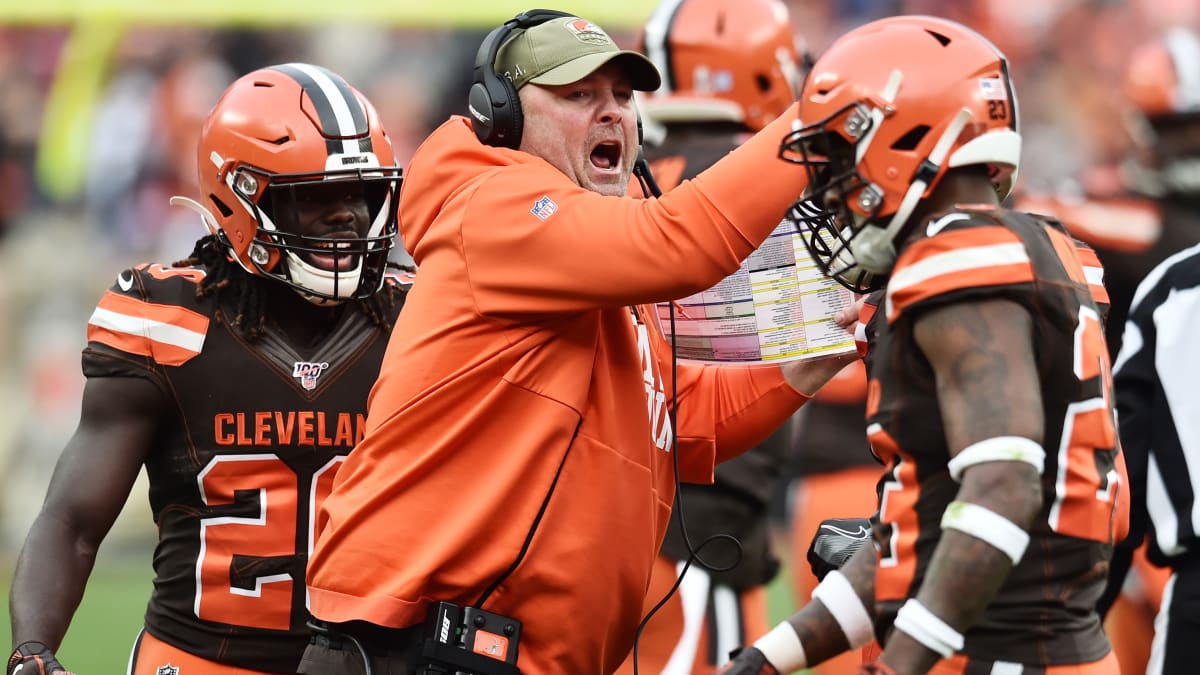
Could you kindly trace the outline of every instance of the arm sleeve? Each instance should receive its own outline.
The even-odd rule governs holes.
[[[560,172],[541,162],[503,167],[480,181],[462,199],[466,200],[459,241],[470,284],[480,311],[486,314],[558,313],[672,300],[705,289],[732,272],[777,226],[789,205],[801,194],[807,178],[803,168],[777,159],[778,144],[796,115],[792,109],[704,172],[657,199],[605,196],[581,189]]]
[[[678,369],[677,429],[681,478],[689,482],[712,482],[713,458],[718,463],[743,453],[764,440],[777,429],[808,399],[785,382],[778,366],[753,366],[680,363]],[[670,384],[670,361],[662,365],[668,388]]]

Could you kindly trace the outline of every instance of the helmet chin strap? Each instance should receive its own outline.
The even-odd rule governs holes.
[[[939,138],[933,149],[918,170],[918,177],[911,183],[895,213],[885,227],[865,227],[850,242],[850,250],[863,269],[876,274],[888,273],[896,259],[895,239],[906,223],[919,202],[929,183],[937,175],[953,144],[965,127],[971,116],[970,109],[961,108]]]

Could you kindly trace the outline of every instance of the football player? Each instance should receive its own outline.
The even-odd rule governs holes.
[[[1119,670],[1094,605],[1107,575],[1112,544],[1128,525],[1128,505],[1114,423],[1108,358],[1094,253],[1075,243],[1059,222],[1000,207],[1015,178],[1020,152],[1017,101],[1005,58],[990,42],[960,24],[928,16],[899,16],[868,23],[839,39],[815,65],[800,96],[803,127],[785,137],[780,154],[809,168],[808,195],[820,208],[798,201],[790,213],[816,263],[849,288],[872,293],[877,309],[866,324],[868,391],[866,430],[874,453],[886,464],[872,527],[876,546],[862,549],[816,588],[813,601],[739,654],[726,673],[790,673],[877,638],[884,650],[864,673],[1062,672],[1115,675]]]
[[[1147,466],[1153,454],[1156,472],[1183,480],[1193,470],[1188,456],[1169,457],[1171,447],[1181,447],[1178,437],[1172,444],[1171,435],[1186,437],[1183,407],[1192,396],[1171,391],[1169,407],[1162,396],[1151,396],[1153,382],[1169,373],[1187,373],[1163,355],[1170,353],[1169,345],[1157,343],[1148,323],[1161,321],[1173,304],[1165,296],[1187,297],[1174,277],[1195,264],[1181,261],[1182,251],[1200,242],[1200,84],[1196,63],[1200,56],[1200,33],[1178,26],[1144,43],[1130,55],[1121,90],[1127,101],[1135,152],[1119,169],[1123,194],[1115,198],[1095,198],[1081,203],[1084,208],[1109,209],[1115,200],[1141,205],[1144,215],[1139,221],[1128,217],[1110,219],[1113,234],[1124,232],[1142,236],[1126,247],[1095,245],[1108,271],[1106,277],[1116,310],[1120,307],[1120,323],[1110,321],[1110,330],[1141,338],[1122,349],[1114,379],[1124,448],[1128,451],[1133,505],[1130,536],[1114,551],[1113,570],[1101,606],[1112,605],[1105,621],[1124,672],[1185,672],[1192,667],[1184,654],[1190,639],[1179,627],[1188,625],[1189,606],[1187,572],[1191,567],[1187,552],[1195,543],[1184,538],[1177,547],[1156,542],[1147,505],[1159,501],[1148,495]],[[1160,527],[1169,531],[1174,510],[1155,504]],[[1156,327],[1160,343],[1171,333],[1164,325]],[[1132,310],[1134,297],[1140,297],[1141,310]],[[1186,499],[1171,486],[1171,499]],[[1155,282],[1161,283],[1157,293],[1151,291]],[[1168,421],[1173,413],[1177,425]]]
[[[1090,167],[1075,184],[1063,186],[1057,194],[1025,192],[1018,195],[1018,208],[1052,215],[1064,222],[1072,234],[1093,246],[1105,268],[1105,284],[1112,301],[1107,333],[1111,353],[1114,357],[1120,345],[1126,314],[1137,284],[1165,257],[1200,241],[1200,93],[1200,72],[1194,67],[1200,56],[1200,33],[1178,27],[1145,42],[1132,52],[1123,74],[1118,99],[1130,138],[1129,150],[1119,163]]]
[[[295,673],[308,637],[304,572],[317,524],[315,516],[339,466],[364,433],[366,401],[387,343],[388,329],[403,304],[408,281],[385,271],[396,228],[395,208],[401,172],[373,106],[339,75],[314,65],[292,63],[256,70],[229,86],[206,120],[197,152],[201,200],[172,199],[199,212],[209,233],[198,241],[190,257],[174,264],[143,264],[120,272],[89,320],[82,365],[87,378],[79,425],[58,461],[45,502],[20,553],[11,594],[14,649],[6,672],[45,675],[67,670],[55,659],[94,564],[96,552],[144,466],[158,539],[153,559],[155,578],[143,629],[133,642],[131,675]]]
[[[1194,67],[1200,57],[1200,34],[1178,26],[1139,45],[1128,58],[1119,93],[1120,105],[1129,133],[1130,149],[1120,163],[1090,167],[1075,184],[1065,186],[1056,193],[1023,193],[1016,201],[1020,209],[1050,214],[1062,220],[1072,234],[1092,245],[1105,268],[1104,282],[1112,302],[1107,327],[1110,355],[1115,359],[1121,345],[1127,314],[1137,286],[1163,259],[1200,241],[1200,95],[1200,72]],[[1170,571],[1149,563],[1142,529],[1134,517],[1131,537],[1115,550],[1109,584],[1100,604],[1113,645],[1124,672],[1142,672],[1147,666],[1155,618]]]

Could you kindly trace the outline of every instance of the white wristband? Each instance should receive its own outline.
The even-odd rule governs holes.
[[[773,667],[781,673],[787,673],[806,668],[808,664],[804,648],[794,628],[785,620],[779,624],[769,632],[756,640],[753,646],[760,650]]]
[[[909,598],[899,610],[893,624],[895,628],[902,631],[931,650],[947,657],[962,649],[964,644],[963,635],[936,616],[915,598]]]
[[[1008,519],[981,505],[963,501],[952,501],[945,510],[940,524],[943,529],[955,529],[985,542],[1006,554],[1015,566],[1021,560],[1030,540],[1029,533]]]
[[[1040,444],[1030,439],[1016,436],[1000,436],[977,442],[959,451],[948,463],[950,475],[956,481],[961,481],[961,476],[965,469],[976,464],[997,461],[1019,461],[1027,463],[1035,467],[1040,475],[1044,471],[1045,451]]]
[[[834,570],[828,573],[825,578],[812,592],[812,597],[820,601],[833,617],[843,632],[851,649],[856,649],[869,643],[874,639],[873,624],[870,614],[847,578],[838,571]]]

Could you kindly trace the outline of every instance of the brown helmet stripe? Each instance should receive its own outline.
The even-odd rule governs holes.
[[[336,74],[324,68],[307,64],[293,63],[273,67],[298,82],[312,102],[318,116],[329,154],[354,154],[373,151],[366,115],[363,106],[347,82]]]

